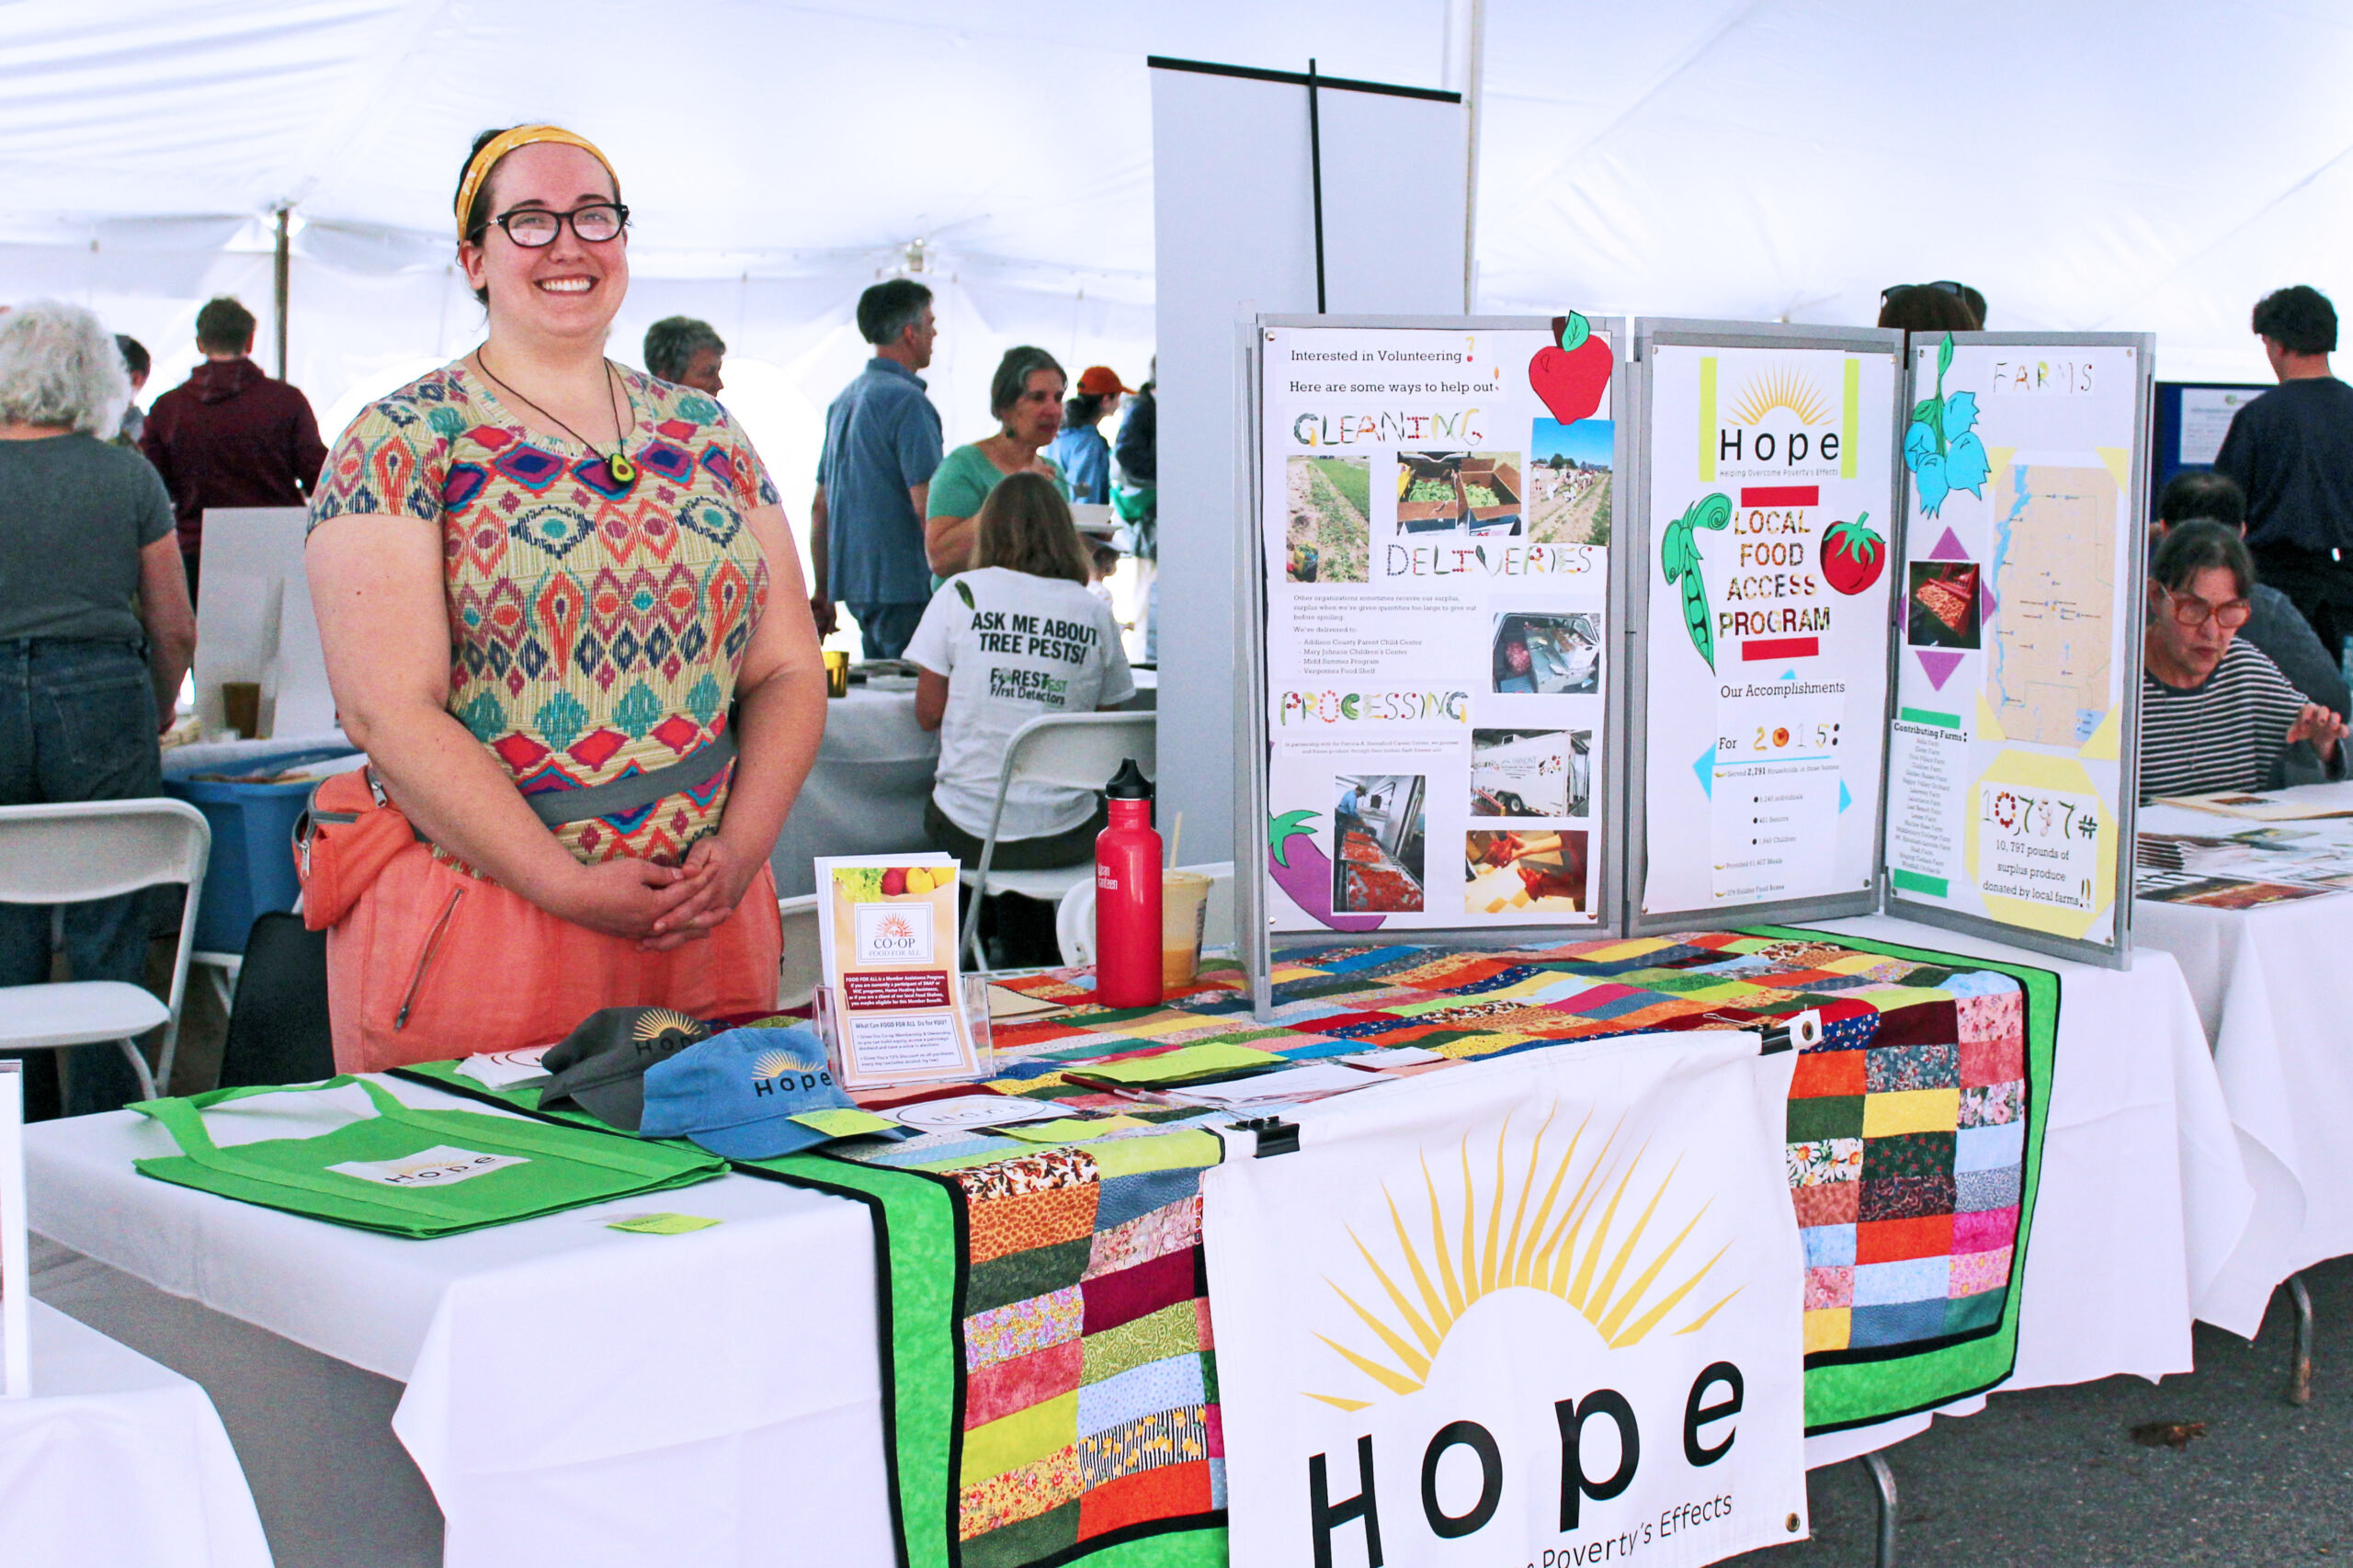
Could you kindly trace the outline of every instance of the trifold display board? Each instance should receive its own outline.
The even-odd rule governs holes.
[[[1236,852],[1245,938],[1263,1011],[1274,948],[1334,935],[1529,942],[1892,911],[2086,961],[2126,964],[2141,603],[2150,340],[2133,335],[1952,335],[1756,324],[1601,319],[1264,317],[1248,331],[1243,400],[1254,483],[1242,516]]]
[[[1264,845],[1236,863],[1266,865],[1247,928],[1264,934],[1473,931],[1521,939],[1540,929],[1612,930],[1619,899],[1610,719],[1620,676],[1610,540],[1623,444],[1614,419],[1624,324],[1579,319],[1360,320],[1265,318],[1253,334],[1249,398],[1258,450],[1255,506],[1245,538],[1242,598],[1259,640],[1237,664],[1246,674],[1236,705],[1240,751],[1237,823],[1263,824]]]

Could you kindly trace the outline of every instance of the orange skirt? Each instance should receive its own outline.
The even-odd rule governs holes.
[[[597,1008],[658,1005],[699,1017],[773,1010],[778,997],[781,937],[774,876],[763,865],[733,916],[704,937],[664,952],[642,952],[632,939],[604,935],[550,914],[504,887],[457,870],[419,841],[398,853],[328,935],[329,1005],[336,1069],[351,1073],[553,1043]]]

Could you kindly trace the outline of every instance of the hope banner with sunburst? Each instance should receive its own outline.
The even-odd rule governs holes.
[[[1298,1152],[1221,1165],[1202,1180],[1208,1277],[1216,1309],[1233,1562],[1402,1567],[1639,1562],[1699,1564],[1804,1534],[1802,1258],[1783,1172],[1783,1126],[1794,1056],[1757,1056],[1754,1035],[1709,1032],[1624,1037],[1476,1063],[1304,1108]]]

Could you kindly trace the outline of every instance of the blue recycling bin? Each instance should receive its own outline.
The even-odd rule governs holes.
[[[301,892],[291,848],[292,832],[317,781],[313,778],[280,784],[241,783],[189,778],[190,773],[215,772],[252,773],[275,772],[356,755],[347,746],[292,751],[241,757],[232,764],[178,762],[166,752],[164,764],[165,793],[191,803],[206,817],[211,833],[210,855],[201,894],[194,946],[197,950],[242,954],[252,925],[260,913],[290,911]]]

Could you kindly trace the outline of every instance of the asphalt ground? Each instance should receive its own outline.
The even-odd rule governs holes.
[[[1907,1568],[2009,1568],[2014,1565],[2117,1568],[2180,1563],[2246,1565],[2353,1562],[2353,1256],[2306,1271],[2318,1332],[2311,1403],[2299,1408],[2286,1402],[2293,1314],[2286,1290],[2277,1292],[2255,1344],[2201,1324],[2194,1329],[2195,1370],[2154,1383],[2133,1377],[1994,1395],[1978,1416],[1938,1420],[1926,1432],[1884,1452],[1899,1489],[1898,1562]],[[1874,1563],[1878,1511],[1867,1470],[1853,1460],[1810,1474],[1811,1540],[1730,1560],[1755,1568],[1868,1568]],[[2132,1429],[2153,1423],[2204,1423],[2204,1432],[2177,1448],[2136,1443]]]

